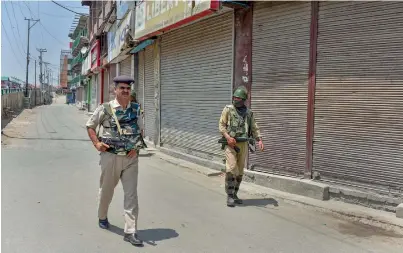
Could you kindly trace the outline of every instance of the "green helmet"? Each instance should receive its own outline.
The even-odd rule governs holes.
[[[246,88],[243,86],[238,87],[235,91],[234,90],[233,97],[237,97],[242,99],[245,100],[246,100],[248,96],[248,92]]]
[[[135,98],[136,98],[136,94],[135,90],[132,90],[131,92],[131,96]]]

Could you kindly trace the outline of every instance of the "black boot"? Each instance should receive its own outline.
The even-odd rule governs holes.
[[[103,220],[99,219],[99,227],[103,229],[109,229],[109,222],[107,218]]]
[[[137,246],[143,246],[143,241],[139,239],[136,233],[130,234],[125,233],[124,237],[124,241],[130,242],[132,245]]]
[[[235,187],[234,192],[234,202],[237,204],[243,204],[243,201],[242,200],[238,198],[237,194],[239,190],[240,185],[242,181],[242,176],[237,176],[236,179]]]
[[[234,207],[235,205],[234,195],[235,185],[235,177],[230,173],[226,173],[225,178],[225,188],[227,195],[227,206],[230,207]]]
[[[235,201],[234,196],[228,195],[227,198],[227,206],[230,207],[234,207],[235,205]]]

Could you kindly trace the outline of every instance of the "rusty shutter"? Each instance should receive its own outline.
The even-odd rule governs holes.
[[[255,5],[254,10],[252,46],[252,78],[251,107],[262,133],[263,139],[266,144],[266,150],[250,155],[249,165],[253,170],[285,175],[298,176],[303,175],[305,163],[306,137],[307,85],[309,65],[310,31],[310,20],[311,6],[309,2],[297,3],[280,3],[260,2]]]
[[[154,134],[156,130],[155,127],[155,118],[156,114],[154,94],[155,93],[154,78],[154,61],[153,50],[154,46],[152,45],[147,47],[146,47],[144,52],[145,56],[144,89],[144,113],[145,133],[145,137],[149,140],[153,142]]]
[[[313,170],[320,173],[322,180],[375,189],[387,192],[403,188],[403,50],[403,3],[397,2],[320,2],[319,11],[317,72],[313,161]]]
[[[223,152],[217,141],[219,137],[218,122],[222,111],[225,105],[231,102],[233,54],[233,11],[230,12],[215,16],[168,33],[162,36],[161,47],[161,141],[165,147],[172,147],[178,150],[200,157],[222,161]]]

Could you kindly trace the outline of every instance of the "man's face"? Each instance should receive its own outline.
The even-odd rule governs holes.
[[[233,103],[235,107],[241,107],[245,105],[245,101],[240,98],[236,97],[233,97]]]
[[[130,100],[130,94],[131,86],[129,84],[123,83],[118,83],[115,88],[115,93],[117,98]]]

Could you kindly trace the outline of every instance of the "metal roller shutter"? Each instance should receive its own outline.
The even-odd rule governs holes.
[[[403,53],[402,49],[403,27],[403,4],[399,2],[320,2],[319,11],[318,59],[317,64],[314,144],[313,157],[313,170],[319,172],[323,180],[375,189],[387,192],[403,187]]]
[[[145,71],[144,76],[145,80],[144,85],[145,83],[144,90],[144,110],[145,132],[145,136],[151,141],[153,141],[155,130],[156,132],[155,125],[155,102],[154,95],[155,91],[154,84],[154,66],[153,45],[146,47],[144,54],[145,54]]]
[[[131,64],[131,56],[128,57],[122,61],[120,63],[120,75],[125,75],[131,77],[132,77]]]
[[[137,100],[143,107],[144,101],[144,75],[145,65],[144,67],[145,62],[144,55],[144,51],[140,51],[138,54],[139,59],[138,66],[138,73],[137,92]]]
[[[303,174],[305,165],[306,135],[307,87],[309,65],[310,27],[311,4],[307,2],[301,3],[277,3],[263,2],[255,5],[254,12],[252,46],[252,79],[251,106],[267,147],[264,152],[258,152],[250,155],[250,164],[254,170],[284,175],[299,176]]]
[[[161,142],[165,145],[179,148],[190,153],[196,151],[195,155],[213,155],[222,156],[222,151],[216,140],[219,138],[218,123],[222,111],[225,105],[231,102],[233,54],[233,12],[217,16],[213,17],[168,33],[162,36],[161,47]]]
[[[111,101],[115,99],[115,94],[114,90],[115,86],[114,85],[113,80],[116,76],[116,64],[111,64],[109,70],[109,76],[108,74],[109,79],[107,79],[107,80],[109,84],[109,101]]]
[[[93,75],[91,79],[91,83],[90,104],[90,111],[95,111],[95,110],[97,107],[97,93],[98,89],[97,84],[97,75]]]

